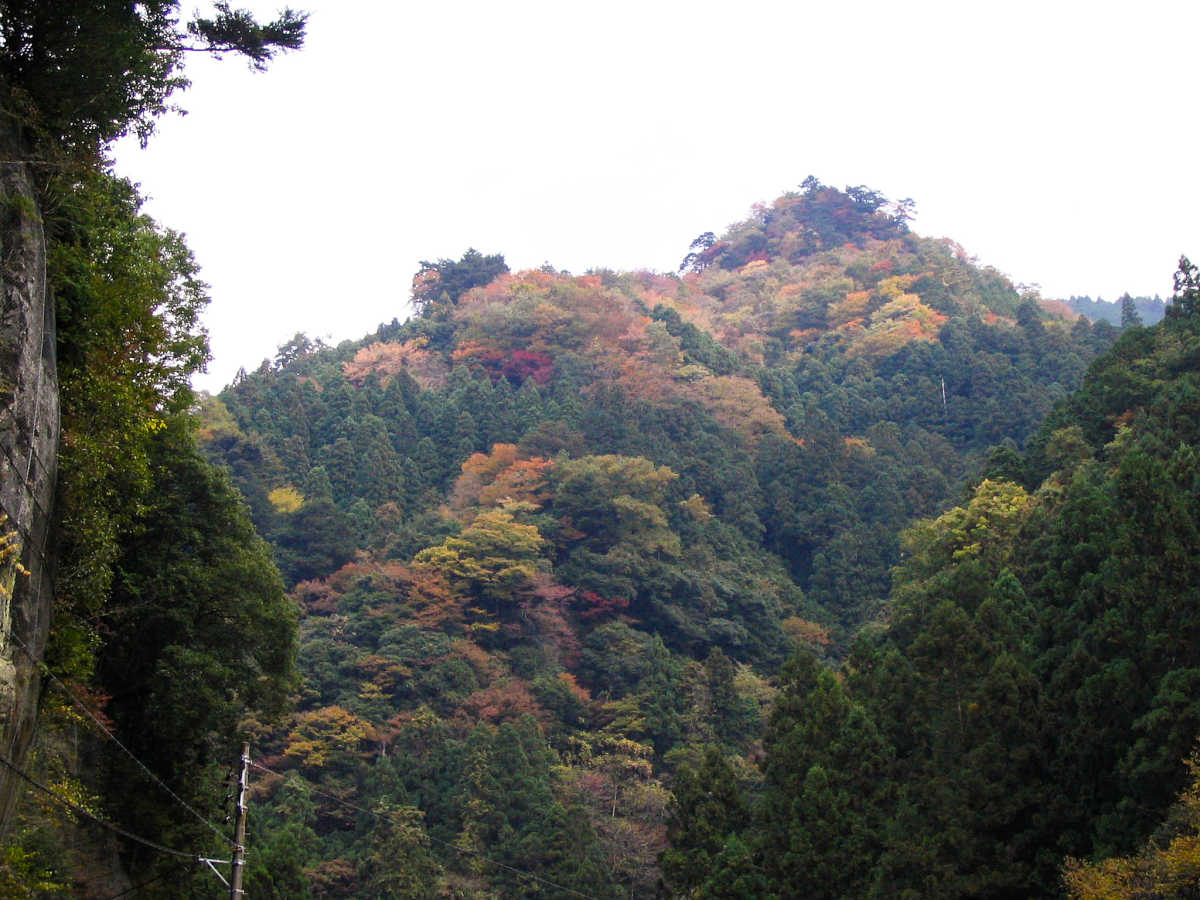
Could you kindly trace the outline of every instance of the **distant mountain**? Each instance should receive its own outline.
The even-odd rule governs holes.
[[[1118,327],[1122,325],[1122,309],[1125,297],[1116,301],[1094,300],[1088,296],[1071,296],[1065,303],[1072,311],[1085,316],[1094,322],[1103,321]],[[1163,319],[1167,303],[1156,295],[1152,298],[1148,297],[1133,297],[1129,298],[1143,325],[1153,325]]]

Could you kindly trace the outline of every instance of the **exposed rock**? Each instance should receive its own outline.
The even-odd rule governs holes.
[[[0,754],[20,767],[35,729],[40,684],[35,661],[42,657],[50,620],[52,596],[52,564],[48,557],[60,417],[55,358],[54,306],[47,294],[45,242],[34,185],[27,165],[11,161],[21,158],[19,142],[7,132],[0,132],[0,510],[5,516],[0,529],[20,551],[0,566]],[[16,798],[24,786],[7,767],[0,767],[0,835],[6,830]]]

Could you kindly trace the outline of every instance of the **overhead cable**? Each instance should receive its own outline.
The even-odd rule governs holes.
[[[44,793],[60,804],[77,814],[115,833],[155,851],[178,858],[195,862],[198,858],[196,854],[177,850],[135,834],[120,826],[101,818],[74,801],[70,800],[26,773],[1,754],[0,763],[28,784]]]
[[[14,632],[9,636],[14,639],[19,647],[60,690],[99,727],[106,737],[114,743],[166,793],[200,822],[204,824],[227,844],[233,846],[233,841],[216,825],[206,818],[180,797],[123,744],[101,720],[59,679],[49,669],[44,663],[36,659],[31,652]]]

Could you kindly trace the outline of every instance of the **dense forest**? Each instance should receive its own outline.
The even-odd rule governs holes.
[[[1183,258],[1169,304],[1125,297],[1117,304],[1042,300],[947,242],[914,234],[911,207],[861,185],[835,189],[813,177],[724,231],[699,235],[674,273],[510,269],[499,252],[423,262],[391,323],[333,348],[300,334],[214,397],[189,388],[209,353],[199,318],[208,290],[181,236],[146,217],[136,187],[110,174],[102,152],[121,133],[149,135],[176,87],[184,50],[245,53],[256,67],[303,42],[304,16],[288,11],[267,26],[219,3],[216,17],[181,25],[174,2],[0,4],[0,96],[34,165],[54,314],[63,426],[54,524],[55,596],[38,731],[26,758],[0,757],[28,790],[0,846],[0,896],[214,896],[223,888],[198,857],[230,858],[230,769],[244,740],[252,746],[245,891],[258,898],[1186,897],[1200,884],[1200,700],[1200,561],[1200,274]],[[7,585],[20,576],[7,535],[0,544]]]
[[[204,451],[232,473],[300,608],[300,695],[285,726],[258,731],[265,847],[249,884],[275,895],[424,895],[751,896],[855,896],[878,893],[1056,894],[1063,857],[1130,849],[1182,784],[1186,747],[1166,754],[1158,798],[1111,843],[1101,838],[1101,818],[1119,819],[1133,789],[1118,780],[1093,809],[1006,837],[1061,779],[1048,768],[1016,794],[1008,755],[1030,754],[1005,728],[1040,747],[1054,742],[1019,691],[985,678],[1006,646],[1050,654],[977,593],[999,585],[1034,603],[1013,567],[965,576],[937,572],[961,548],[941,547],[962,529],[989,548],[1026,520],[1031,488],[1065,439],[1042,434],[1119,331],[1067,315],[970,262],[955,246],[914,236],[901,208],[865,188],[834,189],[811,180],[717,237],[700,236],[678,274],[509,272],[501,256],[478,253],[426,263],[414,279],[415,316],[333,349],[299,336],[203,407]],[[945,670],[962,666],[967,706],[991,691],[995,733],[932,750],[945,720]],[[975,657],[959,661],[960,639],[906,612],[940,590],[1009,636],[972,636]],[[931,685],[894,671],[902,633],[937,660]],[[1004,658],[1005,678],[1036,680],[1033,660]]]

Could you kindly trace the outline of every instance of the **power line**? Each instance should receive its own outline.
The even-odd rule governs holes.
[[[163,782],[115,736],[85,704],[39,660],[13,631],[9,635],[30,660],[81,710],[99,727],[106,737],[114,743],[160,787],[197,819],[232,847],[237,845],[215,825],[190,806]],[[133,834],[112,823],[102,820],[33,779],[1,755],[0,762],[20,777],[79,814],[134,841],[156,850],[192,861],[197,859],[196,855],[173,850]],[[476,857],[490,865],[571,895],[593,900],[590,895],[486,856],[482,852],[426,835],[431,842],[447,847],[459,853]],[[25,546],[39,558],[53,591],[57,591],[49,561],[28,530],[0,503],[0,508],[24,540]],[[8,447],[0,442],[0,450],[16,472],[36,510],[46,516],[46,510],[29,489],[29,474],[21,475],[19,466]],[[372,811],[313,787],[313,792],[346,807],[366,815],[395,819],[383,813]],[[45,468],[35,449],[30,446],[27,466]],[[252,761],[253,767],[278,777],[283,775]],[[3,412],[13,416],[11,408],[5,408]]]
[[[162,880],[173,873],[170,869],[151,879],[132,886],[112,896],[109,900],[114,900],[131,895]]]
[[[552,881],[528,871],[498,861],[487,856],[479,851],[435,838],[426,833],[426,838],[432,842],[449,848],[465,855],[474,856],[489,864],[544,885],[587,900],[596,900],[591,895]],[[378,818],[387,818],[398,824],[406,824],[383,812],[369,810],[313,786],[311,792],[355,811]],[[284,775],[256,762],[250,761],[251,766],[269,774],[282,778]]]
[[[99,859],[105,851],[111,852],[110,836],[104,829],[92,829],[85,831],[81,828],[71,838],[73,842],[68,848],[69,852],[85,859],[89,857]],[[188,866],[181,860],[168,860],[161,864],[162,872],[151,879],[129,887],[110,896],[108,900],[124,897],[134,893],[173,874],[189,870],[193,866]],[[80,876],[76,866],[74,879],[75,893],[80,896],[99,896],[98,891],[101,885],[109,885],[113,879],[113,873],[101,874],[85,879]],[[194,857],[191,861],[194,867],[197,861]]]
[[[196,854],[176,850],[137,835],[113,823],[103,819],[27,774],[4,756],[0,754],[0,763],[30,785],[44,793],[73,812],[115,833],[158,852],[194,862],[198,859]]]
[[[63,693],[99,727],[106,737],[114,743],[165,792],[199,821],[204,824],[226,843],[232,846],[234,842],[219,828],[181,798],[128,749],[70,689],[50,671],[49,667],[35,658],[25,644],[14,633],[10,635],[16,642],[20,648],[33,662]]]
[[[99,727],[106,737],[113,742],[167,794],[226,843],[232,846],[233,841],[215,825],[182,799],[124,745],[100,720],[30,649],[13,630],[9,635],[31,662],[63,692],[81,710]],[[0,509],[22,537],[24,543],[38,558],[42,565],[43,571],[50,583],[52,592],[57,593],[53,569],[44,553],[26,527],[0,502]],[[14,459],[8,446],[0,442],[0,449],[24,485],[35,509],[48,519],[48,513],[29,489],[28,476],[21,476],[19,463]],[[45,465],[31,445],[29,449],[29,465],[45,469]],[[12,417],[12,409],[7,407],[2,411]]]

